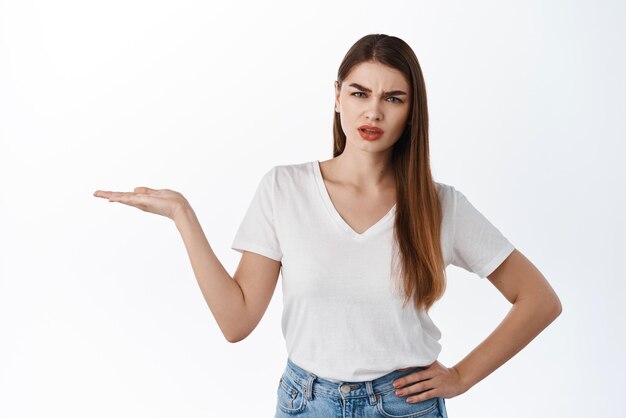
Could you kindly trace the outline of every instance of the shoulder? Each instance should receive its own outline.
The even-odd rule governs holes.
[[[436,186],[438,195],[440,201],[443,206],[451,206],[453,205],[458,194],[458,192],[455,187],[449,184],[435,181]]]
[[[313,166],[311,165],[316,161],[309,161],[307,162],[303,162],[291,164],[273,165],[265,174],[266,176],[271,177],[273,182],[284,184],[288,184],[294,182],[296,183],[305,177],[311,175]]]
[[[467,208],[467,197],[453,185],[440,182],[435,182],[437,186],[437,191],[444,219],[449,219],[451,220],[455,218],[459,215],[459,211],[465,211]]]

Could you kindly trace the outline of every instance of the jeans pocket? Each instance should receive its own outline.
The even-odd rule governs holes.
[[[441,418],[448,418],[447,411],[445,404],[445,398],[441,397],[439,399],[439,405]]]
[[[410,418],[425,417],[432,413],[432,416],[438,416],[439,398],[435,397],[424,401],[413,403],[406,402],[407,396],[400,397],[395,394],[395,389],[385,393],[381,393],[376,396],[378,400],[377,405],[378,410],[382,416],[392,418]]]
[[[303,412],[306,406],[307,401],[301,388],[289,377],[287,373],[283,373],[279,381],[277,392],[277,407],[283,412],[289,414],[297,414]]]

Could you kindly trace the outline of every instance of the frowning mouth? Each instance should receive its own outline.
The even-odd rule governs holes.
[[[363,125],[359,127],[359,131],[360,130],[366,133],[373,134],[383,134],[384,132],[381,128],[369,125]]]
[[[359,133],[362,138],[369,141],[375,140],[379,138],[383,135],[384,131],[381,129],[377,127],[369,125],[363,125],[359,127]]]

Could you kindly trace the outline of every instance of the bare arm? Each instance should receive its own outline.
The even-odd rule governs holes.
[[[238,323],[242,322],[245,310],[243,293],[241,288],[231,277],[214,253],[205,235],[194,211],[190,206],[185,206],[174,219],[177,228],[183,240],[196,278],[204,298],[226,339],[231,342],[236,338]]]
[[[193,210],[182,194],[169,189],[153,189],[145,187],[136,187],[133,192],[118,192],[98,190],[94,192],[94,196],[138,208],[144,211],[164,216],[173,220],[183,239],[195,275],[203,295],[225,338],[230,342],[240,341],[250,334],[260,321],[271,299],[277,281],[281,263],[277,261],[253,252],[244,251],[234,277],[229,275],[212,250]]]
[[[199,222],[191,206],[185,205],[174,218],[175,224],[183,239],[196,278],[204,298],[217,322],[225,338],[230,342],[238,342],[247,337],[259,323],[270,301],[277,282],[280,266],[280,262],[268,258],[251,252],[244,252],[234,277],[230,276],[214,253],[208,242]]]
[[[457,370],[466,390],[480,381],[494,371],[511,358],[527,345],[544,329],[559,316],[562,310],[561,303],[555,292],[538,269],[520,252],[516,249],[488,278],[492,283],[513,305],[507,315],[494,331],[479,345],[457,364],[453,368]]]
[[[560,314],[562,309],[558,297],[540,272],[522,253],[515,249],[507,258],[488,278],[491,282],[513,305],[509,312],[496,329],[481,343],[456,365],[449,368],[436,361],[423,370],[417,371],[397,379],[393,383],[398,396],[410,395],[407,400],[418,402],[438,396],[449,398],[462,394],[494,371],[516,354],[530,342]]]

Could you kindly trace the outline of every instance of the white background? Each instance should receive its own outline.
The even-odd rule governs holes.
[[[262,174],[274,165],[332,158],[333,83],[341,59],[354,42],[370,32],[397,35],[414,48],[424,72],[429,102],[432,169],[436,180],[454,185],[540,269],[560,296],[564,313],[515,357],[461,396],[447,400],[449,417],[552,417],[625,416],[626,409],[620,400],[626,381],[623,310],[624,274],[618,263],[624,252],[625,59],[624,48],[626,7],[620,1],[397,1],[303,2],[111,1],[106,2],[13,0],[0,2],[0,417],[273,417],[278,383],[287,356],[280,328],[282,301],[280,282],[262,322],[247,339],[234,345],[225,341],[199,290],[180,235],[169,219],[91,196],[96,189],[130,191],[137,186],[174,189],[184,194],[195,209],[211,246],[232,275],[241,255],[229,248]],[[457,363],[496,327],[511,306],[488,281],[451,265],[447,292],[430,314],[443,333],[440,361],[449,367]]]

